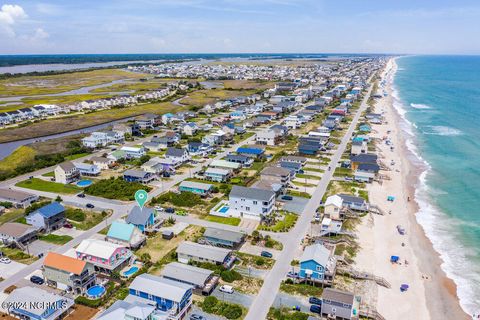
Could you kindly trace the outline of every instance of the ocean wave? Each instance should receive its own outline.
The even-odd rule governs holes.
[[[446,126],[427,126],[426,128],[430,129],[422,132],[425,134],[430,135],[449,136],[456,136],[464,134],[458,129]]]
[[[455,229],[461,222],[449,217],[437,208],[432,201],[432,195],[437,191],[428,185],[428,176],[432,171],[431,165],[420,155],[413,131],[417,128],[416,125],[408,120],[405,115],[406,113],[405,108],[400,99],[396,89],[393,85],[394,106],[401,118],[400,127],[406,127],[402,130],[410,135],[405,139],[406,147],[421,164],[418,166],[423,170],[419,177],[418,184],[414,194],[415,200],[418,204],[419,210],[415,216],[418,223],[422,226],[426,235],[432,243],[434,250],[438,252],[443,262],[441,266],[448,278],[452,279],[455,283],[457,287],[457,295],[459,299],[461,307],[469,314],[478,314],[479,310],[478,299],[480,295],[480,265],[476,264],[468,259],[471,249],[465,248],[456,236],[459,231]],[[432,134],[449,135],[456,135],[461,134],[461,131],[453,128],[441,126],[431,126]]]
[[[425,104],[421,104],[411,103],[410,106],[415,109],[431,109],[431,106]]]

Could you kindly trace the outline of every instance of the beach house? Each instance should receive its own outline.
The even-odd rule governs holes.
[[[168,148],[165,154],[165,159],[170,159],[178,163],[182,164],[190,160],[190,156],[187,149],[180,148],[176,148],[170,147],[172,148]]]
[[[6,202],[11,203],[14,207],[19,208],[25,208],[29,206],[34,202],[38,200],[39,196],[37,195],[21,191],[8,189],[0,189],[0,202]]]
[[[36,228],[44,230],[48,232],[55,230],[63,226],[65,222],[65,208],[58,202],[53,202],[30,213],[26,218],[26,223],[31,225]]]
[[[154,225],[155,221],[155,212],[152,208],[144,207],[142,208],[138,206],[134,206],[130,211],[126,219],[126,222],[131,224],[137,227],[140,231],[145,232],[149,228]]]
[[[229,208],[228,212],[231,216],[251,218],[252,219],[259,220],[273,212],[275,208],[275,192],[268,190],[238,186],[233,186],[233,187],[229,195]]]
[[[81,242],[75,250],[76,256],[79,260],[84,260],[94,265],[96,271],[107,273],[110,273],[115,270],[119,270],[129,264],[132,257],[132,252],[125,246],[110,242],[94,239],[86,239]]]
[[[25,244],[26,244],[37,238],[37,229],[31,226],[22,223],[12,222],[8,222],[0,225],[0,239],[4,245],[17,247],[18,248],[23,249]]]
[[[156,177],[155,173],[145,171],[141,170],[129,169],[130,170],[126,170],[123,174],[123,179],[128,182],[136,182],[140,183],[145,184],[149,183],[156,179]]]
[[[89,288],[95,284],[95,280],[96,278],[93,265],[88,262],[54,252],[49,252],[46,256],[43,263],[43,275],[47,284],[61,290],[71,290],[75,294],[82,294]]]
[[[209,195],[212,191],[213,189],[213,185],[209,184],[192,181],[182,181],[179,186],[179,191],[184,192],[189,192],[200,195],[201,196],[205,196]]]
[[[224,182],[228,180],[231,176],[232,175],[232,171],[227,169],[213,168],[209,167],[206,171],[205,169],[204,175],[205,179],[212,181],[219,182]]]
[[[76,166],[71,162],[66,162],[59,164],[54,170],[55,180],[57,183],[68,184],[72,183],[80,179],[80,173]]]
[[[215,228],[211,227],[207,227],[204,232],[203,237],[204,241],[208,244],[215,246],[230,248],[237,248],[245,241],[246,235],[245,233],[228,230]]]
[[[96,316],[96,320],[150,320],[154,319],[155,313],[155,306],[148,304],[135,301],[131,303],[123,300],[117,300],[97,317]]]
[[[360,304],[361,298],[351,293],[331,288],[325,288],[322,293],[321,300],[322,301],[321,308],[321,315],[329,319],[348,320],[355,320],[359,319]]]
[[[126,158],[129,159],[137,159],[142,157],[142,156],[146,155],[146,151],[145,148],[141,147],[131,147],[125,146],[120,149],[120,150],[125,152]]]
[[[196,243],[189,241],[183,241],[177,248],[177,260],[182,263],[188,264],[190,261],[201,262],[207,262],[212,263],[218,265],[222,265],[226,267],[230,267],[236,258],[232,255],[232,251],[228,249],[222,248]]]
[[[37,287],[25,286],[23,287],[14,289],[3,302],[5,309],[8,314],[20,319],[27,319],[50,320],[62,319],[70,310],[74,304],[73,300],[67,297],[51,293]]]
[[[219,276],[214,276],[213,271],[206,269],[198,267],[177,262],[173,262],[166,264],[161,273],[161,276],[166,279],[172,280],[192,286],[195,292],[200,293],[207,295],[214,289],[217,282],[218,282]]]
[[[129,294],[124,300],[130,303],[136,302],[155,306],[156,310],[154,314],[156,318],[154,319],[176,320],[184,319],[191,308],[192,300],[192,286],[184,283],[144,273],[136,277],[129,286]]]
[[[123,221],[113,221],[109,229],[105,239],[110,242],[125,246],[131,249],[137,249],[145,243],[146,239],[145,235],[134,225]]]
[[[335,273],[336,261],[330,249],[326,248],[322,243],[318,243],[306,247],[300,259],[300,265],[299,278],[306,281],[314,281],[322,282],[325,280],[332,280]]]

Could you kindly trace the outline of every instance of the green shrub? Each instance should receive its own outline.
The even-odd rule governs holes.
[[[168,192],[161,195],[151,200],[152,204],[163,204],[167,202],[179,207],[193,207],[197,205],[203,204],[203,201],[200,196],[192,193],[187,192],[183,192],[178,194],[173,192]]]
[[[257,266],[261,266],[265,264],[265,259],[261,258],[263,257],[259,257],[255,259],[255,263]]]
[[[218,300],[216,297],[212,296],[209,296],[205,298],[203,303],[202,306],[203,311],[207,312],[208,313],[213,313],[213,311],[218,302]]]
[[[243,278],[241,274],[234,270],[224,270],[226,271],[222,271],[221,274],[220,274],[223,281],[231,283],[232,282],[237,280],[241,280]]]
[[[66,218],[70,220],[73,220],[77,222],[81,222],[85,221],[86,217],[85,213],[83,210],[79,209],[66,209],[65,214]]]
[[[143,185],[139,183],[135,182],[129,182],[125,181],[121,178],[113,178],[100,180],[89,186],[84,189],[86,194],[97,196],[110,199],[125,200],[134,200],[134,195],[137,190],[142,189],[148,192],[151,190],[151,187]]]

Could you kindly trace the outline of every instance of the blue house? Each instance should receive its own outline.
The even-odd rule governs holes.
[[[236,152],[239,154],[243,155],[250,156],[258,158],[263,156],[265,151],[263,148],[249,147],[239,147]]]
[[[42,229],[48,232],[62,227],[65,222],[65,208],[58,202],[53,202],[49,204],[40,208],[29,214],[26,218],[26,223],[29,224],[38,229]]]
[[[160,316],[161,319],[183,319],[190,309],[192,302],[192,286],[184,283],[148,274],[141,274],[135,278],[129,287],[129,294],[125,300],[128,302],[137,302],[149,304],[154,304],[157,310],[155,314]]]
[[[134,225],[143,232],[149,227],[154,226],[155,219],[154,210],[151,208],[134,206],[131,210],[127,217],[126,222]]]
[[[367,133],[371,131],[371,129],[370,125],[366,124],[361,124],[359,127],[359,131],[362,132],[367,132]]]
[[[142,233],[135,225],[123,222],[124,221],[113,221],[106,236],[106,240],[110,242],[124,245],[130,248],[138,248],[146,241],[146,237]]]
[[[336,262],[330,250],[326,248],[323,244],[318,243],[313,245],[307,246],[304,251],[300,260],[300,268],[299,275],[300,279],[315,281],[320,281],[332,279],[335,271]]]
[[[191,181],[182,181],[180,185],[179,186],[179,191],[184,192],[189,192],[203,196],[209,195],[213,188],[213,185],[209,184]]]
[[[298,152],[301,154],[306,155],[316,155],[320,148],[319,146],[308,144],[302,143],[304,144],[299,144],[298,148]]]
[[[154,173],[140,170],[128,169],[130,170],[126,170],[123,174],[123,179],[128,182],[137,182],[145,184],[155,180],[156,177]]]

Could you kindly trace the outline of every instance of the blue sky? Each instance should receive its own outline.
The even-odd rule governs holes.
[[[194,53],[291,52],[425,53],[440,54],[480,54],[480,1],[474,0],[447,1],[443,0],[222,0],[124,0],[112,1],[106,0],[44,1],[17,1],[11,2],[0,2],[0,54],[59,53]]]

